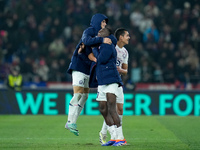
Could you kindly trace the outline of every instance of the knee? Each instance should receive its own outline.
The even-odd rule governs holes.
[[[110,107],[116,105],[116,102],[112,100],[109,100],[108,103],[109,108]]]
[[[109,112],[115,110],[116,110],[116,103],[112,102],[108,102],[108,105],[107,105]]]
[[[119,115],[123,115],[123,107],[121,108],[117,108],[117,111]]]
[[[119,115],[123,115],[123,104],[119,103],[117,103],[117,112]]]
[[[104,107],[103,109],[99,109],[100,112],[104,117],[107,113],[107,111]]]
[[[83,93],[81,98],[78,103],[81,107],[85,107],[84,106],[88,98],[88,93]]]
[[[112,117],[115,113],[117,113],[115,109],[109,109],[109,113],[111,114]]]
[[[78,102],[81,98],[82,97],[82,93],[74,93],[74,94],[70,102],[70,104],[75,105],[73,104],[78,104]]]
[[[100,103],[99,108],[99,110],[103,116],[104,115],[107,113],[107,108],[105,104],[101,103]]]

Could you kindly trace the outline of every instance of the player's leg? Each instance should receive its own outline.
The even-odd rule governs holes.
[[[77,114],[78,103],[79,101],[82,97],[84,90],[84,84],[85,78],[85,74],[82,73],[77,71],[73,71],[72,74],[72,78],[73,88],[74,94],[71,100],[70,99],[69,107],[68,116],[68,120],[65,126],[65,128],[69,129],[72,132],[76,135],[77,135],[78,137],[79,133],[77,129],[76,120],[78,120],[74,117],[75,115],[76,114]]]
[[[117,103],[117,110],[120,120],[120,122],[121,126],[117,129],[118,135],[116,143],[113,144],[113,146],[119,146],[126,145],[127,143],[125,138],[124,138],[122,126],[123,110],[124,99],[123,88],[121,87],[118,88]]]
[[[117,110],[119,117],[121,126],[120,130],[121,128],[121,130],[118,135],[118,139],[119,139],[123,140],[124,138],[122,129],[122,125],[123,111],[123,104],[121,103],[117,103]]]
[[[79,115],[81,112],[88,97],[89,89],[89,75],[87,75],[83,73],[77,71],[73,71],[72,74],[72,79],[73,85],[74,95],[70,102],[69,108],[68,121],[69,123],[73,123],[75,124]]]
[[[108,112],[107,117],[108,115],[111,119],[112,117],[113,123],[114,124],[109,124],[109,121],[108,123],[106,119],[105,118],[106,123],[108,126],[108,132],[109,132],[111,136],[111,140],[104,144],[101,145],[104,146],[109,146],[113,145],[116,141],[117,137],[116,126],[119,126],[120,125],[119,116],[117,115],[116,106],[116,95],[112,93],[106,93],[107,101]]]
[[[104,119],[108,125],[110,125],[109,131],[111,135],[111,139],[114,139],[116,138],[116,134],[114,126],[114,123],[110,114],[108,114],[108,111],[106,98],[106,94],[104,90],[107,88],[107,85],[102,85],[104,86],[98,86],[98,90],[97,99],[95,100],[99,101],[99,109],[101,113],[104,118]],[[108,145],[112,144],[116,142],[114,140],[110,142],[105,145],[102,144],[106,142],[105,141],[103,142],[102,143],[103,136],[101,139],[101,132],[100,134],[100,142],[102,145],[103,146],[110,146]],[[105,137],[103,138],[106,138],[106,134]]]
[[[102,146],[109,146],[115,143],[115,140],[117,136],[116,134],[114,122],[111,115],[108,112],[107,102],[103,101],[104,102],[99,102],[99,109],[102,115],[103,116],[106,123],[107,125],[108,123],[108,130],[111,136],[110,142],[109,140],[106,144],[106,141],[101,141],[101,140],[105,138],[105,137],[100,138],[100,144],[101,142]]]
[[[114,124],[117,126],[116,129],[115,128],[117,138],[115,143],[111,146],[119,146],[126,145],[126,141],[123,136],[122,130],[122,126],[121,125],[119,116],[117,112],[116,105],[116,98],[114,98],[113,94],[108,93],[107,95],[108,107],[109,113],[111,114],[114,121]],[[115,95],[119,97],[119,92],[117,88]],[[122,114],[123,112],[123,105],[119,105],[121,109],[120,108]]]
[[[83,94],[82,94],[84,90],[84,88],[82,87],[77,86],[73,86],[74,95],[73,96],[71,100],[70,101],[69,105],[68,118],[68,123],[75,123],[74,116],[76,112],[76,109],[78,105],[79,100],[81,99]]]
[[[122,146],[127,144],[126,139],[125,139],[123,134],[122,123],[123,109],[123,104],[121,103],[117,103],[117,110],[120,120],[121,127],[120,125],[117,129],[116,127],[116,131],[118,134],[117,135],[117,139],[115,143],[114,142],[113,146]]]
[[[107,111],[107,107],[106,94],[103,92],[104,86],[98,86],[98,91],[96,100],[99,102],[99,110],[103,117],[103,118],[106,117]],[[101,145],[105,143],[106,143],[106,139],[107,135],[105,132],[105,134],[101,133],[101,130],[99,133],[99,141]],[[107,133],[107,130],[106,131]]]
[[[118,94],[116,94],[118,86],[118,84],[114,83],[112,84],[111,84],[105,89],[106,93],[107,103],[108,111],[108,115],[110,115],[114,123],[115,124],[111,126],[106,122],[108,126],[108,130],[110,134],[115,134],[114,140],[112,139],[106,143],[101,146],[108,146],[113,145],[116,141],[118,136],[117,129],[118,128],[120,127],[120,122],[119,117],[117,113],[116,106],[116,95]]]
[[[83,92],[82,96],[78,102],[78,104],[75,111],[74,117],[74,121],[73,121],[75,124],[78,118],[81,113],[81,112],[83,109],[86,102],[87,101],[90,89],[88,88],[84,88],[84,92]]]
[[[112,118],[112,117],[108,112],[107,102],[105,101],[100,101],[99,104],[99,109],[105,121],[108,126],[112,126],[114,123],[113,119]]]
[[[74,118],[78,104],[78,101],[81,99],[83,90],[85,88],[77,86],[73,86],[74,95],[73,96],[71,100],[70,99],[69,107],[68,116],[68,120],[66,124],[65,123],[65,128],[69,130],[73,133],[78,136],[79,134],[78,129],[77,131],[77,126],[75,122]]]
[[[105,120],[108,119],[108,121],[107,122],[112,120],[109,120],[109,118],[107,118],[108,111],[107,108],[107,102],[105,101],[100,101],[99,104],[99,109],[104,119],[104,124],[106,124],[107,127],[107,125]],[[99,141],[101,145],[106,143],[107,132],[107,128],[105,133],[104,133],[100,131],[99,134]],[[108,117],[110,117],[109,115]]]
[[[104,119],[101,131],[99,133],[99,138],[100,144],[102,144],[106,143],[107,133],[107,125],[105,121],[105,119]]]
[[[123,111],[124,97],[123,89],[122,86],[120,87],[118,87],[118,91],[117,94],[118,92],[117,99],[117,110],[120,120],[120,122],[121,126],[122,126]],[[119,136],[118,139],[123,140],[124,139],[123,132],[121,127],[121,130],[118,135]]]
[[[106,93],[107,100],[108,114],[110,114],[111,118],[113,119],[114,125],[116,125],[118,128],[120,125],[120,121],[119,117],[117,113],[116,106],[116,95],[112,93]],[[107,125],[109,125],[107,122],[106,120]]]
[[[123,89],[122,87],[118,87],[117,92],[118,96],[117,94],[116,100],[117,104],[118,108],[117,106],[117,111],[119,115],[120,120],[120,124],[122,124],[122,120],[123,108],[124,98]],[[103,141],[107,140],[105,139],[107,134],[107,128],[108,128],[106,123],[104,119],[101,131],[99,133],[99,137],[100,139],[98,140]]]

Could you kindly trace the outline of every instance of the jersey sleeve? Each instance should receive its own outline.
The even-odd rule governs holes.
[[[91,53],[92,53],[92,48],[88,46],[85,47],[85,52],[87,56]]]
[[[90,28],[86,29],[83,33],[82,38],[81,38],[83,43],[87,46],[90,46],[103,43],[103,38],[102,37],[98,37],[94,35],[94,32],[92,28]]]
[[[127,50],[125,48],[125,57],[122,63],[127,64],[128,64],[129,55]]]
[[[99,51],[97,47],[94,47],[92,50],[93,53],[96,58],[98,57],[99,53]]]

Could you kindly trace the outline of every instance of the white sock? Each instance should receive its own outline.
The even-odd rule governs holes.
[[[76,123],[79,116],[82,110],[83,109],[88,97],[88,93],[83,93],[81,98],[78,103],[78,105],[79,106],[75,107],[75,111],[73,119],[73,123]]]
[[[68,120],[67,122],[70,123],[74,123],[74,116],[76,112],[78,106],[78,102],[82,96],[82,94],[80,93],[74,93],[74,95],[71,100],[69,105]]]
[[[118,141],[119,140],[123,140],[124,138],[122,130],[122,126],[120,126],[116,128],[117,136]]]
[[[106,120],[104,120],[101,131],[102,134],[107,134],[107,125],[105,121]]]
[[[122,121],[123,115],[119,115],[120,121],[120,125],[122,125]]]
[[[124,138],[124,136],[122,126],[122,121],[123,115],[119,115],[120,122],[121,126],[121,129],[118,130],[121,130],[119,133],[118,137],[119,136],[118,140],[120,137],[120,140],[123,140]],[[121,139],[122,137],[123,139]]]
[[[111,140],[116,140],[117,139],[117,135],[115,125],[111,125],[113,126],[107,126],[108,128],[108,130],[111,136]]]

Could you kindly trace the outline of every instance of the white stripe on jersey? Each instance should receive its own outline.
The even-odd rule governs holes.
[[[115,46],[117,53],[117,64],[115,64],[121,68],[123,63],[126,64],[128,64],[128,59],[129,55],[128,52],[125,47],[120,48],[117,44],[116,47]]]

